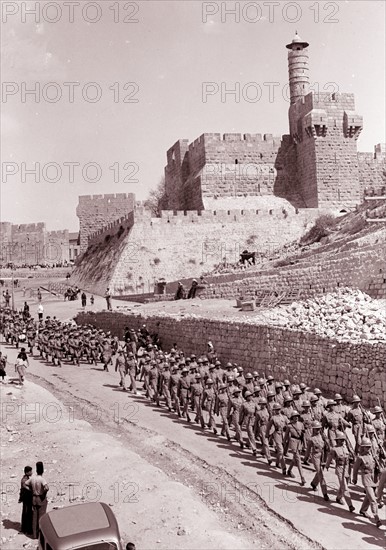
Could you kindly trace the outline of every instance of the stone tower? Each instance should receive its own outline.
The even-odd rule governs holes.
[[[355,112],[355,102],[354,95],[345,93],[309,92],[308,43],[303,41],[297,33],[291,43],[286,46],[288,50],[289,80],[291,104],[289,110],[289,118],[290,134],[296,146],[298,192],[304,207],[349,208],[359,204],[361,197],[358,166],[357,139],[363,127],[362,117]]]
[[[297,100],[309,93],[309,68],[308,43],[301,40],[300,36],[296,32],[295,36],[291,43],[285,47],[289,49],[288,56],[289,81],[290,91],[290,98],[291,104],[296,103]]]

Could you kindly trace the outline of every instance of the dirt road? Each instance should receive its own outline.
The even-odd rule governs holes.
[[[261,458],[255,459],[248,450],[241,451],[236,443],[228,443],[225,439],[179,419],[164,408],[159,408],[148,402],[142,395],[133,396],[120,390],[116,372],[102,372],[101,367],[64,365],[60,368],[32,358],[26,386],[20,391],[13,385],[7,386],[5,407],[17,403],[15,414],[24,452],[15,451],[14,441],[2,440],[2,451],[7,470],[20,478],[25,462],[57,460],[61,465],[61,473],[54,468],[46,474],[56,486],[58,478],[70,483],[74,480],[77,498],[104,500],[114,506],[125,542],[134,539],[138,548],[315,548],[319,544],[326,548],[347,550],[385,548],[385,523],[380,530],[367,520],[335,503],[336,480],[332,470],[326,474],[332,501],[326,504],[319,494],[299,485],[299,481],[282,477],[279,471],[271,469]],[[46,303],[46,313],[62,319],[70,318],[79,311],[79,303]],[[14,496],[10,495],[5,510],[9,528],[5,529],[7,537],[12,533],[20,514]],[[357,512],[363,495],[360,487],[351,488]],[[28,423],[30,416],[20,417],[24,405],[24,411],[39,412],[39,422]],[[71,485],[67,485],[59,505],[69,503]],[[6,348],[10,362],[16,358],[16,350]],[[14,427],[9,412],[3,424]],[[311,468],[306,470],[306,481],[311,481],[313,474]],[[20,549],[7,540],[5,548]],[[102,494],[98,494],[98,488],[87,483],[100,483]],[[38,445],[42,433],[43,457]],[[61,411],[60,418],[55,418],[56,410]],[[104,305],[95,303],[96,310]],[[34,454],[26,454],[32,447]],[[385,510],[380,517],[385,521]],[[50,506],[58,505],[55,499]]]

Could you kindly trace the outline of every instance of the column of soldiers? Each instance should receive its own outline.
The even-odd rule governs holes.
[[[102,363],[105,371],[113,367],[119,373],[122,390],[138,394],[138,382],[142,383],[145,397],[159,406],[163,406],[188,422],[196,422],[204,430],[208,429],[238,443],[241,449],[249,448],[255,457],[260,454],[272,468],[280,469],[284,477],[296,478],[296,469],[303,487],[306,483],[303,466],[312,463],[315,473],[310,485],[314,492],[320,487],[325,502],[330,500],[324,474],[334,462],[338,486],[336,502],[340,504],[346,503],[350,512],[355,510],[350,493],[349,482],[356,484],[360,473],[365,491],[365,498],[359,511],[362,516],[369,517],[367,512],[370,507],[377,526],[382,525],[377,510],[383,506],[383,493],[386,482],[386,426],[384,412],[379,403],[371,412],[364,409],[358,394],[352,398],[351,406],[344,404],[340,393],[328,400],[319,388],[310,389],[305,383],[293,384],[288,380],[281,381],[255,372],[244,373],[243,367],[230,363],[223,365],[216,355],[212,343],[208,343],[207,354],[197,358],[195,354],[188,356],[175,345],[169,352],[161,351],[159,340],[151,337],[145,325],[138,331],[126,327],[123,340],[90,326],[64,325],[54,318],[39,323],[7,310],[0,316],[0,328],[6,342],[18,346],[24,341],[32,355],[36,345],[42,359],[61,366],[65,362],[80,365],[81,361],[91,364]]]

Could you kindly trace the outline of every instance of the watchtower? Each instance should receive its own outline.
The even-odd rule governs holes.
[[[297,33],[291,43],[287,44],[289,77],[291,104],[289,110],[289,122],[291,138],[296,145],[298,190],[305,207],[336,208],[352,207],[360,203],[361,197],[358,166],[357,139],[363,127],[362,117],[355,112],[355,99],[353,94],[343,93],[321,93],[309,92],[309,80],[308,45]]]

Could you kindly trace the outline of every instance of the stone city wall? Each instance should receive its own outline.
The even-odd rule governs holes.
[[[273,269],[267,272],[259,272],[250,277],[247,273],[211,277],[207,286],[199,295],[204,298],[237,298],[241,296],[245,298],[253,297],[262,291],[276,291],[280,292],[298,289],[309,295],[326,293],[345,286],[360,289],[375,298],[386,298],[386,267],[384,242],[372,244],[367,247],[363,246],[358,250],[349,250],[345,252],[340,252],[334,257],[316,257],[312,260],[299,266],[295,265]]]
[[[94,195],[85,195],[79,197],[79,203],[76,210],[80,225],[80,252],[82,253],[86,251],[88,244],[88,237],[92,234],[106,226],[108,223],[113,222],[133,211],[135,203],[135,194],[118,193],[116,194]]]
[[[161,278],[172,281],[182,277],[199,277],[202,272],[209,271],[226,258],[228,262],[238,262],[241,251],[247,248],[266,253],[302,236],[313,224],[320,212],[312,209],[297,211],[287,201],[274,197],[273,201],[274,207],[270,209],[249,210],[207,211],[197,212],[191,211],[183,212],[163,211],[161,218],[153,218],[145,211],[135,210],[134,215],[134,224],[127,218],[123,223],[112,224],[107,229],[93,236],[91,245],[74,271],[72,282],[97,294],[103,294],[108,285],[115,295],[153,292],[155,281]]]
[[[256,370],[262,375],[272,374],[280,379],[288,378],[298,382],[303,381],[312,388],[319,387],[329,395],[339,392],[348,401],[355,392],[361,394],[365,406],[375,406],[379,397],[382,404],[386,406],[386,346],[382,343],[375,344],[339,342],[333,339],[326,339],[310,333],[305,333],[269,326],[257,326],[234,322],[225,322],[202,319],[185,319],[179,320],[165,316],[145,317],[110,312],[80,313],[77,318],[77,322],[83,324],[88,323],[122,337],[125,325],[137,329],[145,322],[150,331],[160,335],[164,348],[168,349],[175,343],[187,353],[205,354],[207,341],[211,340],[223,364],[229,361],[237,363],[248,371]]]
[[[29,264],[27,265],[45,264],[49,265],[69,261],[69,234],[68,230],[47,231],[45,223],[27,224],[16,225],[6,222],[2,222],[0,229],[1,250],[0,253],[0,263],[4,264],[11,263],[18,265]]]

